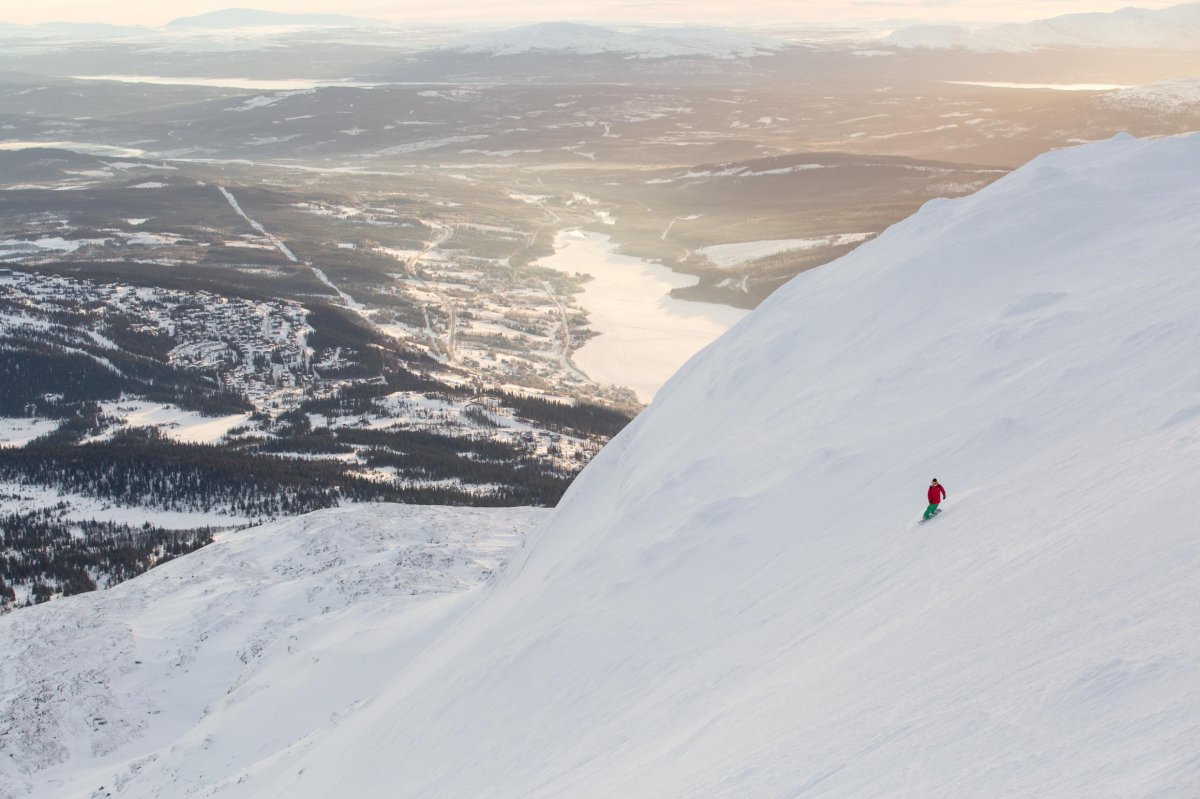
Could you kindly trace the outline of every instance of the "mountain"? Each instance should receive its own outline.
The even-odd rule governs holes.
[[[694,56],[717,58],[749,57],[773,52],[783,47],[780,41],[730,30],[703,28],[668,27],[620,31],[598,26],[565,22],[548,22],[463,37],[448,49],[504,55],[511,55],[535,52],[552,52],[588,55],[611,53],[650,58]]]
[[[197,15],[178,18],[167,23],[167,28],[207,28],[226,29],[256,27],[295,26],[328,27],[371,27],[387,25],[377,20],[337,14],[283,13],[245,8],[228,8]]]
[[[173,760],[173,796],[193,796],[215,776],[253,765],[271,749],[281,753],[386,685],[428,637],[458,617],[546,511],[534,508],[486,509],[365,505],[275,523],[233,536],[94,597],[86,604],[67,599],[0,618],[4,647],[0,691],[0,797],[88,795],[99,786],[121,785],[123,778],[87,774],[88,768],[137,770]]]
[[[1191,3],[1160,9],[1125,8],[1111,13],[1076,13],[1025,23],[1007,24],[975,30],[957,26],[937,25],[918,25],[896,31],[883,41],[887,44],[903,48],[962,49],[987,52],[1019,52],[1058,47],[1098,47],[1128,49],[1156,49],[1189,50],[1200,47],[1200,3]]]
[[[1186,114],[1200,112],[1200,79],[1187,78],[1163,81],[1141,86],[1136,86],[1104,93],[1097,99],[1100,105],[1121,110],[1167,114]]]
[[[1200,561],[1194,476],[1200,469],[1200,216],[1200,135],[1144,141],[1126,137],[1045,155],[966,199],[935,201],[838,261],[798,276],[687,365],[591,464],[496,580],[464,579],[457,598],[406,603],[401,594],[425,569],[454,574],[436,545],[392,554],[355,514],[378,513],[372,525],[421,531],[420,509],[337,509],[301,522],[239,534],[112,589],[15,612],[0,621],[0,731],[2,784],[19,797],[104,795],[238,797],[922,796],[1191,797],[1198,782]],[[948,486],[946,512],[925,526],[916,525],[931,476]],[[479,533],[477,552],[506,549]]]

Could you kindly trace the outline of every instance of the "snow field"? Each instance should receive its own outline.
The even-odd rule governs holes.
[[[22,447],[34,439],[54,431],[60,425],[60,421],[34,418],[0,418],[0,447]]]
[[[520,546],[523,534],[545,514],[537,509],[477,509],[368,505],[323,512],[225,536],[192,558],[180,559],[107,591],[58,601],[1,617],[0,718],[25,732],[2,743],[7,755],[0,760],[0,796],[82,796],[102,785],[135,789],[139,775],[164,760],[174,761],[164,795],[199,796],[209,792],[213,776],[230,774],[293,747],[306,748],[304,739],[372,695],[473,600],[474,592]]]
[[[1200,79],[1185,78],[1181,79],[1159,81],[1148,85],[1130,87],[1104,94],[1098,99],[1101,105],[1118,108],[1170,114],[1179,114],[1193,112],[1200,108]]]
[[[170,439],[184,443],[214,444],[224,438],[230,431],[249,420],[250,413],[235,414],[218,417],[206,416],[196,412],[184,410],[172,405],[138,400],[126,400],[119,402],[101,403],[101,408],[106,415],[118,418],[125,427],[155,427]],[[103,437],[110,437],[118,430],[108,430]]]

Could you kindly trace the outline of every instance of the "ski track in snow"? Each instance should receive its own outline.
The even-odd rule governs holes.
[[[247,223],[269,241],[291,262],[307,266],[318,280],[331,289],[342,301],[346,307],[360,313],[365,310],[363,305],[357,302],[348,294],[336,286],[321,269],[310,263],[300,261],[281,239],[266,230],[263,225],[246,214],[234,196],[226,187],[217,186],[235,212],[241,216]]]

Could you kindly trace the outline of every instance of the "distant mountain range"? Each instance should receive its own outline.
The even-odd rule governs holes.
[[[898,30],[885,39],[884,44],[905,48],[962,49],[980,52],[1022,52],[1055,47],[1097,47],[1131,49],[1193,49],[1200,46],[1200,3],[1190,3],[1157,10],[1130,7],[1109,13],[1078,13],[1018,24],[1007,24],[975,30],[954,25],[919,25]]]
[[[329,27],[368,27],[385,26],[389,23],[376,20],[337,14],[291,13],[282,13],[246,8],[229,8],[197,15],[175,19],[166,24],[166,28],[198,28],[223,29],[257,27],[294,26]]]
[[[280,13],[248,8],[229,8],[197,15],[175,19],[160,28],[145,26],[119,25],[97,22],[72,22],[56,21],[25,25],[0,22],[0,35],[103,38],[152,35],[163,30],[179,31],[285,27],[348,28],[388,27],[389,23],[378,20],[337,14]]]
[[[1200,47],[1200,1],[1161,9],[1127,8],[1109,13],[1077,13],[1028,22],[977,28],[953,25],[895,23],[898,29],[871,46],[988,52],[1026,52],[1050,48],[1101,48],[1185,50]],[[728,59],[770,54],[789,46],[786,39],[728,28],[648,26],[615,28],[574,22],[553,21],[466,35],[446,50],[503,55],[550,53],[582,55],[619,54],[639,58],[700,57]],[[73,22],[51,22],[32,25],[13,25],[0,22],[0,36],[11,38],[105,39],[241,29],[293,28],[400,29],[391,22],[339,14],[281,13],[249,8],[230,8],[174,19],[161,28]]]
[[[584,54],[616,53],[648,58],[690,56],[725,58],[748,57],[777,51],[785,45],[783,41],[725,29],[690,27],[643,28],[625,31],[592,25],[567,22],[547,22],[465,37],[450,49],[506,55],[540,52]]]

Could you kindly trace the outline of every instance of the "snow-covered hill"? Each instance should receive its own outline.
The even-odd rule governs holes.
[[[437,632],[452,624],[547,511],[539,509],[480,509],[371,505],[321,512],[237,534],[110,590],[56,601],[0,618],[0,797],[122,796],[154,784],[161,797],[185,797],[276,754],[349,712],[389,683]]]
[[[781,49],[783,42],[738,31],[711,28],[660,27],[623,31],[592,25],[565,22],[549,22],[466,36],[449,49],[503,55],[510,55],[534,52],[550,52],[589,55],[612,53],[647,58],[685,57],[692,56],[728,59],[766,54]]]
[[[1129,111],[1141,111],[1159,114],[1185,114],[1200,111],[1200,79],[1186,78],[1156,82],[1148,85],[1131,87],[1102,94],[1097,100],[1102,106]]]
[[[1069,14],[1031,22],[1006,24],[976,30],[952,25],[918,25],[898,30],[885,39],[885,43],[898,47],[942,49],[962,48],[984,52],[1021,52],[1054,47],[1100,47],[1126,49],[1152,49],[1193,50],[1200,46],[1200,3],[1189,3],[1161,9],[1127,8],[1108,13],[1101,12]]]
[[[36,797],[88,797],[97,785],[120,785],[120,797],[821,797],[1193,797],[1200,780],[1200,541],[1198,537],[1200,445],[1200,136],[1146,141],[1126,137],[1044,156],[969,198],[935,202],[837,262],[802,274],[681,370],[644,414],[596,458],[499,579],[476,591],[398,612],[399,599],[338,605],[318,616],[303,592],[334,581],[315,577],[286,598],[278,578],[243,577],[233,540],[104,593],[15,614],[0,623],[5,698],[29,680],[6,675],[52,673],[39,694],[5,702],[35,716],[0,724],[4,769],[42,755],[12,748],[30,728],[76,753],[70,762],[30,776]],[[159,738],[103,735],[91,696],[164,649],[138,695],[176,710]],[[188,661],[206,590],[220,619],[248,601],[255,624],[215,624],[202,644],[212,661]],[[918,527],[926,484],[936,475],[950,490],[944,515]],[[236,680],[238,650],[275,665],[269,679]],[[56,694],[81,697],[68,722],[41,721],[41,714]],[[271,557],[302,571],[331,559],[301,550]],[[125,648],[88,671],[82,656],[112,639]],[[254,643],[271,618],[291,621],[259,655]],[[355,557],[347,556],[335,584],[356,591]],[[180,720],[205,704],[213,709],[190,730]],[[366,581],[387,584],[386,556]],[[252,533],[265,547],[283,528]],[[285,655],[293,634],[304,655]],[[34,645],[43,627],[55,646]]]

